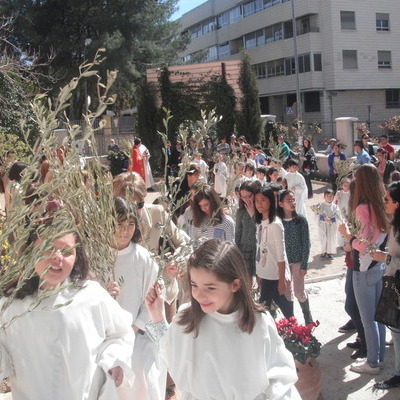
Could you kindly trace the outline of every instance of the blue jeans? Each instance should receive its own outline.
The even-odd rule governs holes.
[[[367,347],[367,362],[372,367],[377,367],[379,363],[384,361],[385,349],[385,326],[374,321],[374,317],[376,309],[381,293],[382,287],[382,277],[385,273],[386,264],[382,263],[377,263],[374,267],[367,271],[353,271],[353,282],[354,292],[364,329]]]
[[[347,270],[345,286],[345,292],[346,296],[345,303],[345,312],[349,315],[357,330],[357,333],[362,347],[366,349],[366,343],[364,329],[361,318],[354,292],[353,281],[353,268],[348,268]]]

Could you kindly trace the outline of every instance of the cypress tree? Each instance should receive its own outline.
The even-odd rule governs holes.
[[[259,100],[259,95],[256,81],[256,77],[250,61],[251,61],[250,57],[246,52],[242,52],[242,60],[238,82],[242,95],[240,102],[241,109],[239,114],[237,130],[240,135],[244,135],[250,144],[255,144],[259,142],[262,123],[260,118],[261,112]]]

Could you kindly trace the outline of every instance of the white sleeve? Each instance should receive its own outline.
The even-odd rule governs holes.
[[[292,354],[287,350],[281,337],[279,336],[273,320],[269,313],[262,315],[263,322],[267,324],[268,336],[270,343],[264,346],[265,350],[267,376],[268,380],[268,385],[266,390],[267,398],[271,400],[302,400],[297,390],[294,385],[297,380],[297,374]]]
[[[275,222],[271,224],[271,233],[273,237],[275,250],[276,252],[276,258],[278,262],[284,262],[286,259],[285,255],[286,255],[285,243],[284,230],[283,225],[280,224]]]
[[[134,333],[132,329],[132,318],[131,314],[121,308],[117,302],[106,292],[104,298],[102,297],[100,306],[102,309],[103,322],[106,334],[106,337],[98,350],[97,363],[107,376],[109,370],[114,367],[119,366],[124,370],[124,386],[131,386],[134,377],[131,368],[131,356],[133,351],[134,339]]]
[[[150,321],[150,317],[143,296],[143,300],[140,306],[138,314],[136,319],[133,324],[133,325],[137,327],[143,331],[145,330],[145,325]],[[152,285],[157,279],[159,267],[153,260],[149,255],[149,262],[147,267],[150,274],[147,276],[147,280],[144,284],[144,295],[149,290]]]

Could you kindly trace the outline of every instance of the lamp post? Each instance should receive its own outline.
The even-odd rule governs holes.
[[[295,8],[294,4],[295,0],[292,0],[292,19],[293,33],[294,55],[295,64],[296,86],[296,103],[298,124],[298,128],[300,128],[300,121],[302,121],[302,103],[300,90],[299,73],[298,51],[297,46],[297,29],[295,12]]]
[[[84,94],[85,98],[84,105],[85,106],[84,111],[86,115],[88,112],[88,108],[90,104],[90,100],[87,93],[87,78],[85,78],[84,87]],[[85,64],[86,60],[87,47],[91,45],[92,41],[92,39],[90,38],[86,38],[84,42],[84,62]]]

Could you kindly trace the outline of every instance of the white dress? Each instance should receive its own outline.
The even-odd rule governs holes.
[[[259,314],[252,334],[241,331],[237,323],[237,312],[225,315],[216,312],[204,316],[200,324],[198,337],[194,337],[193,333],[188,334],[184,333],[185,326],[178,325],[177,321],[180,317],[180,313],[175,317],[167,332],[160,341],[161,356],[167,365],[169,372],[177,387],[182,393],[182,400],[259,400],[263,399],[276,400],[301,399],[294,385],[297,379],[297,375],[292,355],[286,348],[278,334],[272,317],[268,314]]]
[[[18,318],[4,330],[0,331],[1,355],[1,377],[10,376],[11,380],[13,400],[42,400],[47,399],[72,400],[119,399],[114,382],[108,374],[109,369],[118,366],[123,367],[126,378],[133,380],[130,364],[134,338],[131,327],[132,319],[131,315],[120,307],[117,303],[97,282],[86,281],[82,288],[69,287],[43,300],[38,307],[31,312]],[[7,323],[15,316],[19,316],[27,310],[36,299],[36,295],[31,295],[22,300],[14,300],[1,316],[1,324]],[[56,308],[55,306],[64,304],[72,299],[70,304]],[[8,299],[2,298],[0,302],[2,306]]]
[[[306,201],[308,197],[308,191],[306,183],[304,177],[298,172],[288,172],[285,177],[287,184],[287,188],[294,191],[296,203],[296,213],[304,216],[307,217],[306,208]]]
[[[115,277],[117,281],[122,279],[121,291],[117,300],[120,305],[132,314],[133,318],[133,325],[140,329],[141,331],[145,331],[145,324],[149,322],[150,318],[144,301],[146,293],[157,278],[158,270],[158,266],[152,259],[148,250],[138,244],[130,243],[128,247],[118,252],[115,268]],[[156,345],[150,340],[147,334],[136,333],[135,345],[132,356],[132,368],[135,375],[134,383],[132,388],[122,390],[122,398],[128,400],[136,399],[145,400],[157,400],[165,398],[165,391],[166,373],[165,368],[160,368],[158,353]]]
[[[215,176],[214,185],[214,189],[218,194],[221,197],[226,197],[227,187],[228,172],[226,164],[223,162],[218,162],[213,166],[213,171]]]

